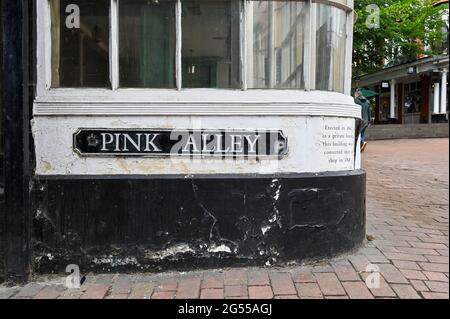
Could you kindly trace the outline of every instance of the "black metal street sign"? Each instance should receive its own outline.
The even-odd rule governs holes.
[[[188,156],[248,157],[284,157],[288,151],[287,140],[282,131],[276,130],[175,130],[153,129],[79,129],[74,135],[74,151],[83,156]]]

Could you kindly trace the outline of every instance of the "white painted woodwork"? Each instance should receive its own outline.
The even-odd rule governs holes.
[[[442,114],[446,114],[447,112],[447,71],[445,68],[442,72],[441,79],[441,92],[440,109],[440,113]]]
[[[396,79],[395,81],[394,79],[390,81],[390,117],[391,119],[395,119],[396,117]]]
[[[433,114],[439,114],[440,110],[440,86],[439,82],[435,82],[434,84],[433,103]]]

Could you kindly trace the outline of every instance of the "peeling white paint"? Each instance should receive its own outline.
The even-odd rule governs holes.
[[[273,222],[277,221],[277,214],[276,213],[273,215],[272,216],[269,220],[270,223],[275,223]]]
[[[262,234],[265,235],[271,228],[271,226],[265,226],[261,228]]]
[[[273,198],[275,202],[277,202],[280,196],[281,187],[280,183],[277,187],[277,191],[276,189],[275,194]],[[277,178],[276,180],[275,178],[272,182],[272,183],[271,187],[274,188],[278,182]]]
[[[150,252],[146,254],[146,258],[149,259],[153,260],[160,259],[165,259],[171,257],[172,257],[178,254],[188,253],[192,253],[195,251],[187,244],[177,244],[166,249],[159,251],[154,252]]]
[[[275,223],[276,221],[278,225],[281,229],[282,227],[281,222],[279,218],[278,201],[280,196],[281,188],[282,187],[278,179],[274,179],[273,181],[272,179],[272,183],[270,186],[273,192],[272,199],[273,197],[273,214],[269,220],[270,223]]]
[[[227,246],[223,244],[218,246],[216,245],[212,245],[212,246],[208,248],[208,252],[213,253],[230,253],[234,252],[230,249],[231,248]]]
[[[96,257],[93,260],[94,263],[100,265],[108,265],[112,267],[120,266],[135,265],[139,266],[139,264],[136,258],[134,257],[124,257],[126,258],[119,257],[115,257],[111,255],[108,256]]]
[[[40,209],[36,209],[36,218],[39,218],[43,216],[43,213]],[[42,189],[41,190],[42,192]]]
[[[279,256],[280,254],[276,249],[275,247],[270,247],[270,254],[274,256]]]

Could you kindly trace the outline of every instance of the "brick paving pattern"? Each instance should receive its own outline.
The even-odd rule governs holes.
[[[311,265],[270,268],[244,268],[220,270],[196,271],[186,273],[136,274],[118,274],[88,275],[85,282],[80,289],[65,289],[63,277],[38,278],[33,282],[21,287],[0,286],[0,298],[35,299],[89,299],[93,298],[146,299],[214,299],[229,298],[276,299],[280,298],[295,299],[350,298],[354,299],[389,298],[413,299],[418,298],[449,298],[449,229],[448,225],[449,211],[449,139],[424,139],[416,140],[370,141],[363,157],[364,166],[367,171],[367,231],[368,239],[359,250],[351,254]],[[374,275],[369,273],[374,266],[379,272],[379,287],[366,286],[366,279]]]

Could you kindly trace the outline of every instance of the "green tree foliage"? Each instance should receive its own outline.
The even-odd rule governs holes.
[[[357,76],[378,70],[388,65],[393,65],[414,60],[424,54],[431,55],[443,53],[447,45],[443,29],[446,24],[442,18],[444,8],[432,6],[437,0],[355,0],[355,8],[358,18],[354,27],[354,75]],[[371,28],[367,27],[367,21],[372,21],[366,6],[376,4],[379,8],[379,28]]]

